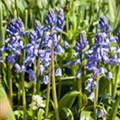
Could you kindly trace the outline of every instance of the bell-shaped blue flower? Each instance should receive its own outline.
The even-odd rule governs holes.
[[[107,74],[107,76],[108,80],[112,79],[112,73],[109,71]]]
[[[62,72],[61,68],[57,68],[55,74],[55,76],[62,76]]]
[[[47,84],[49,83],[49,79],[48,75],[44,75],[43,78],[42,84],[48,85]]]
[[[90,99],[93,103],[94,99],[95,93],[93,92],[89,95],[88,99]]]
[[[31,69],[29,69],[28,72],[29,76],[29,80],[34,82],[35,80],[36,82],[36,76],[33,70]]]

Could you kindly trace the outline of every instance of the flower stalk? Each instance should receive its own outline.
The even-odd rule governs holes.
[[[47,93],[46,104],[45,113],[45,117],[47,117],[49,112],[49,107],[50,95],[50,80],[49,83],[47,85]],[[50,79],[50,75],[49,73],[49,77]]]
[[[52,85],[53,99],[55,107],[56,120],[60,120],[59,115],[58,105],[57,96],[56,89],[55,76],[54,63],[54,48],[52,44],[51,49],[51,77]]]
[[[13,104],[13,92],[12,85],[13,87],[12,82],[13,82],[12,79],[12,68],[11,70],[12,66],[11,64],[8,64],[7,75],[8,82],[9,86],[9,99],[12,106]]]
[[[98,100],[99,90],[99,75],[97,75],[96,78],[97,87],[94,89],[94,95],[95,93],[94,98],[94,115],[96,119],[97,111]]]
[[[115,81],[113,84],[112,89],[113,87],[112,96],[115,97],[116,95],[117,83],[118,78],[120,70],[120,67],[118,65],[116,68]]]
[[[22,102],[23,106],[23,120],[26,120],[26,97],[25,84],[24,77],[24,73],[21,73],[21,77],[22,85],[22,100],[23,104]]]

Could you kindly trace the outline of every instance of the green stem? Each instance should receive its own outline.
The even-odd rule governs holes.
[[[28,20],[28,10],[25,10],[25,30],[27,30]]]
[[[23,73],[21,73],[21,77],[22,87],[22,97],[23,111],[23,120],[26,120],[27,116],[26,115],[26,94],[25,85],[25,81],[24,77],[25,79],[25,74]],[[22,54],[20,61],[21,63],[19,63],[24,65],[25,64],[24,61],[22,62],[22,59],[25,58],[25,53],[26,55],[25,50],[24,51],[23,49]]]
[[[0,9],[0,31],[2,31],[3,23],[3,15],[2,6]]]
[[[95,96],[94,97],[94,113],[96,119],[97,111],[98,100],[99,88],[99,75],[96,76],[97,87],[98,88],[94,89]]]
[[[112,81],[110,81],[112,80],[108,81],[108,93],[111,97],[112,91]],[[108,100],[108,103],[111,104],[111,100]],[[107,110],[109,113],[109,107],[108,105]]]
[[[0,45],[1,46],[3,46],[5,43],[5,27],[2,27],[1,30],[2,35],[2,39]]]
[[[81,113],[82,101],[82,78],[78,80],[77,80],[76,84],[77,82],[77,89],[80,94],[78,96],[78,107],[79,115],[79,119],[81,119]]]
[[[36,81],[34,81],[33,86],[33,95],[36,95],[36,87],[37,83],[36,85],[37,81],[37,77],[36,76]],[[33,110],[32,120],[35,120],[35,117],[36,111]],[[34,72],[36,75],[36,60],[35,58],[34,65]]]
[[[12,84],[12,73],[11,66],[12,68],[11,64],[8,65],[7,74],[8,78],[6,79],[8,79],[9,87],[9,99],[12,106],[13,104],[13,100],[12,95],[13,97]]]
[[[68,14],[66,16],[66,26],[67,32],[68,34],[69,26]]]
[[[118,78],[119,74],[120,68],[118,65],[116,69],[115,82],[114,81],[113,86],[112,89],[113,87],[112,96],[115,97],[116,95],[117,83]]]
[[[60,100],[61,96],[61,87],[62,83],[61,78],[59,78],[58,89],[58,100]]]
[[[77,80],[77,87],[78,91],[80,94],[78,97],[78,104],[80,110],[82,103],[82,98],[81,100],[82,96],[81,98],[82,92],[82,79],[78,79],[80,80]]]
[[[45,117],[47,117],[49,112],[49,107],[50,95],[50,80],[47,86],[47,93],[46,104],[45,113]]]
[[[25,84],[24,77],[24,73],[21,73],[21,77],[22,85],[22,96],[23,108],[23,120],[26,120],[26,97]]]
[[[54,48],[52,45],[51,50],[51,74],[52,88],[53,96],[54,106],[56,118],[56,120],[60,120],[58,106],[57,96],[56,89],[55,77],[54,64]]]
[[[33,93],[35,96],[36,92],[36,86],[37,78],[36,76],[36,81],[34,81],[33,86]],[[34,65],[34,72],[36,75],[36,60],[35,58]]]
[[[37,69],[37,78],[38,76],[37,85],[37,94],[40,95],[41,82],[40,77],[40,71],[41,70]],[[38,56],[37,61],[37,66],[40,66],[40,58]]]

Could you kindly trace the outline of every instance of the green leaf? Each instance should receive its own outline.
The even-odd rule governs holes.
[[[67,107],[67,108],[71,108],[75,100],[79,93],[78,91],[74,91],[70,92],[64,95],[59,102],[59,109],[61,112],[62,108]]]
[[[12,13],[11,9],[12,1],[8,0],[2,0],[3,3],[10,12]]]
[[[1,67],[6,68],[6,63],[4,61],[2,64],[3,66]]]
[[[61,120],[74,120],[73,114],[71,110],[67,108],[63,108],[60,114],[60,116]]]
[[[119,95],[115,102],[112,106],[112,108],[110,112],[110,114],[108,120],[115,120],[117,112],[120,102],[120,97]]]
[[[80,120],[95,120],[93,119],[92,119],[91,114],[93,112],[89,111],[82,111],[81,115],[81,119]]]
[[[43,118],[44,112],[44,110],[43,109],[39,109],[38,114],[38,120],[42,120],[44,117]]]

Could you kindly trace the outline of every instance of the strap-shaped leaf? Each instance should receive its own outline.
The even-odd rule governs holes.
[[[67,108],[63,108],[60,114],[61,119],[64,120],[62,119],[67,120],[74,120],[74,118],[73,114],[71,110]]]
[[[62,109],[62,108],[67,107],[67,108],[71,108],[76,98],[79,93],[78,91],[74,91],[70,92],[64,95],[59,102],[59,111],[63,110]]]
[[[112,106],[112,110],[111,108],[110,114],[108,120],[115,120],[117,112],[120,102],[120,95],[116,100],[114,104]]]

